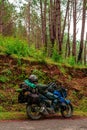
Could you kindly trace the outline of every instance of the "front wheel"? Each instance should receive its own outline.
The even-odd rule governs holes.
[[[73,112],[73,108],[72,104],[66,104],[65,106],[61,108],[61,115],[66,118],[68,118],[72,116]]]
[[[40,113],[40,108],[37,104],[33,104],[31,105],[27,105],[26,108],[27,116],[32,119],[35,120],[36,120],[40,119],[42,115]]]

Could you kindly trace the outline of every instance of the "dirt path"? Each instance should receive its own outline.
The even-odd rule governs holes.
[[[63,119],[60,117],[56,118],[47,118],[40,120],[36,121],[28,120],[19,120],[21,121],[16,120],[0,121],[0,130],[87,130],[87,118],[70,119]]]

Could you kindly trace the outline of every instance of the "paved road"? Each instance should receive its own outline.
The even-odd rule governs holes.
[[[70,119],[54,118],[45,118],[47,119],[37,120],[39,121],[25,120],[12,120],[4,121],[0,121],[0,130],[87,130],[87,118]]]

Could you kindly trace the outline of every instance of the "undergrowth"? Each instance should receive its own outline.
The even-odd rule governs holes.
[[[53,63],[56,63],[60,65],[61,63],[61,65],[64,64],[68,66],[71,66],[78,67],[78,66],[82,67],[80,66],[85,67],[81,64],[76,64],[75,59],[75,58],[71,56],[72,57],[65,58],[65,56],[63,55],[59,55],[57,50],[54,46],[53,53],[52,57],[48,57],[43,48],[37,49],[35,47],[32,43],[31,46],[28,46],[28,45],[27,41],[22,39],[22,40],[18,38],[10,37],[8,37],[0,36],[0,53],[3,53],[9,55],[16,55],[18,59],[18,64],[22,65],[21,64],[20,59],[22,57],[30,58],[29,57],[35,58],[34,59],[41,63],[45,64],[46,62],[53,61]]]

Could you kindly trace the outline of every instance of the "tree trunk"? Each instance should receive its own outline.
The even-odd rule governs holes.
[[[68,50],[68,58],[70,55],[70,28],[71,16],[72,8],[72,4],[71,6],[71,10],[68,11],[68,36],[67,40]],[[69,4],[70,6],[70,1]]]
[[[87,60],[86,62],[87,58],[87,55],[86,57],[87,53],[87,31],[86,34],[86,39],[84,49],[84,65],[86,65]]]
[[[55,0],[54,2],[51,0],[50,0],[50,4],[49,17],[49,23],[50,27],[49,25],[50,37],[51,45],[50,56],[52,56],[53,52],[54,45],[56,37],[56,18],[55,5]]]
[[[46,13],[47,1],[45,0],[44,3],[44,9],[43,6],[42,0],[40,0],[40,5],[41,13],[41,17],[42,31],[42,42],[44,46],[45,50],[46,53],[47,51],[47,38],[46,25]]]
[[[81,36],[80,45],[78,57],[78,62],[82,62],[82,58],[83,48],[83,42],[84,38],[85,26],[86,12],[86,8],[87,0],[83,0],[83,12],[82,19],[82,23]]]
[[[63,27],[61,38],[61,43],[63,44],[64,32],[66,24],[66,20],[69,9],[69,4],[70,0],[68,0],[67,5],[65,16]]]
[[[61,55],[62,51],[62,47],[61,36],[61,13],[60,4],[60,0],[56,0],[56,17],[57,15],[56,20],[57,18],[56,22],[58,23],[57,26],[58,29],[57,29],[58,43],[59,54]]]
[[[1,0],[1,1],[0,5],[1,3],[0,8],[0,33],[3,34],[3,29],[4,23],[3,22],[4,10],[4,0]]]
[[[47,0],[45,0],[44,3],[44,22],[43,20],[44,28],[43,27],[44,31],[43,29],[44,35],[44,42],[45,52],[47,52],[47,38],[46,25],[46,5],[47,7],[46,3],[47,5]]]
[[[27,13],[28,11],[28,24],[27,22],[28,26],[28,43],[30,47],[30,1],[28,4],[27,10],[28,9]]]
[[[72,56],[74,56],[76,61],[76,6],[77,4],[76,0],[73,0],[73,39],[72,52]]]
[[[42,35],[41,33],[42,40],[42,44],[44,44],[44,36],[43,23],[43,13],[42,4],[42,0],[40,0],[40,4],[41,16],[41,22],[42,28],[41,26],[42,30]]]
[[[28,43],[29,47],[30,45],[30,25],[31,21],[30,23],[31,19],[30,21],[31,16],[30,12],[31,8],[30,10],[31,4],[29,1],[28,4],[26,6],[24,14],[25,16],[25,21],[26,31]]]

